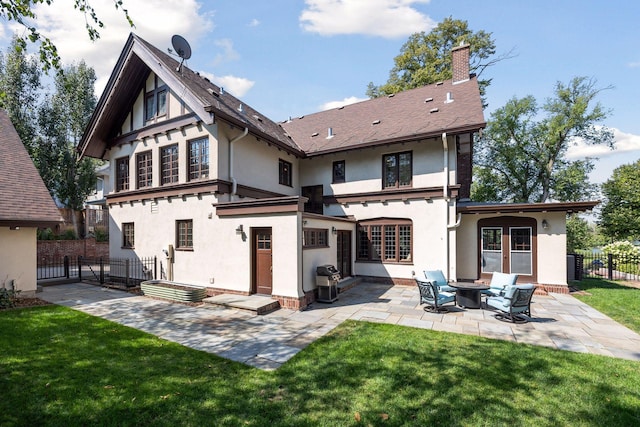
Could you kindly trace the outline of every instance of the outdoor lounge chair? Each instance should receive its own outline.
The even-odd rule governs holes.
[[[424,270],[423,272],[424,276],[424,280],[432,283],[437,286],[440,292],[455,292],[456,289],[448,285],[448,282],[441,270]],[[419,276],[415,280],[423,280]]]
[[[505,287],[515,285],[517,280],[518,276],[517,274],[511,274],[499,272],[494,272],[490,283],[488,290],[483,290],[482,293],[488,296],[500,296],[504,295]]]
[[[500,320],[509,321],[515,323],[523,323],[529,321],[522,314],[531,317],[530,304],[535,288],[534,284],[524,284],[520,285],[512,285],[507,287],[503,296],[488,297],[486,300],[486,306],[500,311],[494,316]]]
[[[455,293],[444,292],[440,292],[435,284],[429,281],[422,281],[415,279],[420,293],[420,305],[425,304],[424,310],[426,311],[439,313],[448,311],[448,308],[442,305],[453,302],[455,306],[456,297]]]

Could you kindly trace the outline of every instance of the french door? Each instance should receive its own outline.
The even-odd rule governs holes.
[[[537,278],[537,234],[535,218],[504,217],[502,218],[492,218],[479,221],[479,269],[481,278],[490,278],[493,272],[501,272],[518,274],[520,281],[528,281],[535,282]]]

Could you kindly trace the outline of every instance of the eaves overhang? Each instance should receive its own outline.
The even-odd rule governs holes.
[[[561,212],[572,213],[578,213],[593,210],[601,201],[583,201],[581,202],[561,202],[539,203],[493,203],[461,202],[457,204],[457,212],[463,214],[503,214],[526,213]]]

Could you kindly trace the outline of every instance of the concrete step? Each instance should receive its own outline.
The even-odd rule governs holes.
[[[201,301],[207,305],[238,309],[241,310],[250,311],[258,315],[264,315],[280,308],[279,302],[267,296],[255,295],[243,296],[245,295],[225,294],[222,294],[206,298]]]
[[[349,277],[339,281],[337,285],[338,290],[338,294],[346,291],[350,289],[359,284],[362,280],[361,278],[357,277]]]

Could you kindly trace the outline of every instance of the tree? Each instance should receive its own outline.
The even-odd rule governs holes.
[[[581,140],[588,144],[605,144],[613,149],[613,134],[611,130],[598,124],[610,114],[594,99],[602,89],[596,88],[596,81],[583,77],[576,77],[567,85],[557,82],[555,89],[555,97],[547,99],[541,109],[532,95],[518,100],[515,96],[503,107],[493,112],[485,130],[475,145],[474,182],[472,189],[472,199],[479,201],[508,202],[546,202],[551,199],[561,201],[575,201],[587,199],[593,195],[596,187],[588,182],[588,175],[594,166],[591,159],[572,161],[565,159],[569,146]]]
[[[602,246],[606,243],[606,238],[600,233],[599,228],[596,224],[590,223],[586,220],[582,218],[577,214],[569,214],[566,219],[567,239],[567,253],[574,253],[580,250],[586,250]]]
[[[41,133],[39,148],[39,158],[43,178],[58,200],[66,207],[76,211],[82,210],[86,198],[94,189],[96,180],[95,173],[96,162],[88,158],[80,159],[77,147],[97,102],[94,92],[94,85],[96,78],[94,70],[82,61],[78,64],[67,67],[55,77],[55,93],[46,97],[39,112],[39,122]],[[78,224],[74,222],[74,227],[78,236]]]
[[[369,83],[366,94],[371,98],[393,94],[405,90],[423,86],[452,78],[452,65],[451,50],[462,42],[470,44],[470,72],[475,74],[479,77],[486,68],[503,59],[509,58],[509,54],[496,58],[491,59],[495,52],[495,43],[490,34],[484,31],[473,32],[469,29],[467,21],[458,20],[448,17],[441,22],[429,33],[421,32],[412,34],[402,47],[399,55],[394,58],[395,65],[392,69],[387,83],[377,87],[373,82]],[[486,88],[492,80],[477,80],[483,97]]]
[[[37,60],[26,56],[25,52],[15,48],[19,43],[18,39],[14,37],[6,54],[0,52],[0,108],[6,110],[17,132],[30,155],[34,160],[37,147],[36,139],[37,131],[37,111],[41,94],[41,75],[40,66]]]
[[[616,240],[633,239],[640,239],[640,160],[635,163],[621,166],[615,169],[611,178],[602,185],[602,191],[605,201],[600,214],[600,223],[604,234]]]
[[[39,49],[40,62],[46,72],[52,67],[56,69],[61,69],[61,62],[55,44],[47,37],[42,34],[36,26],[37,17],[31,8],[39,4],[45,4],[53,7],[54,0],[9,0],[0,2],[0,17],[8,21],[14,21],[24,26],[27,34],[17,37],[17,42],[14,47],[19,53],[25,50],[28,42],[35,43],[40,42]],[[104,24],[99,19],[95,10],[91,5],[91,0],[74,0],[73,7],[84,15],[85,26],[90,40],[94,41],[101,37],[97,28],[103,28]],[[130,26],[134,26],[127,10],[123,6],[123,0],[113,0],[116,9],[122,10]]]

